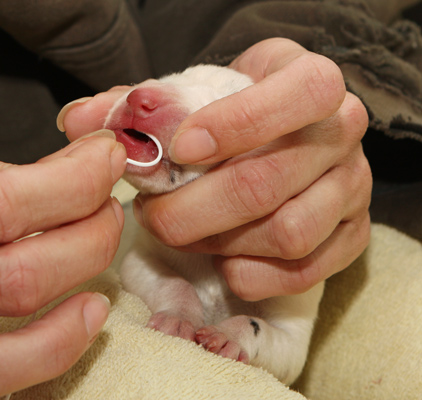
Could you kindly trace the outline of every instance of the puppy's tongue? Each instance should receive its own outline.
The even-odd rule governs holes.
[[[138,161],[143,162],[150,162],[156,159],[158,155],[158,149],[156,144],[148,136],[141,132],[137,131],[133,129],[124,129],[122,130],[115,130],[116,140],[123,144],[126,149],[128,158]]]

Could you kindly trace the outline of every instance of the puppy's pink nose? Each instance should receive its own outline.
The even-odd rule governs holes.
[[[154,112],[158,107],[157,95],[156,90],[148,88],[138,88],[130,92],[126,100],[129,107],[132,111],[134,116],[140,118],[148,118],[152,116]]]

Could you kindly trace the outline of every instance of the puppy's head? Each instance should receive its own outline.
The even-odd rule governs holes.
[[[153,135],[159,140],[163,148],[163,158],[158,164],[148,167],[140,167],[128,164],[124,178],[143,193],[162,193],[171,191],[197,178],[210,169],[213,165],[198,166],[177,164],[170,160],[168,150],[172,138],[180,123],[189,115],[201,108],[214,101],[237,92],[252,84],[251,78],[228,68],[208,65],[200,65],[188,69],[181,73],[167,76],[157,80],[151,79],[130,88],[123,96],[119,98],[109,112],[103,127],[114,131],[118,141],[125,145],[129,158],[139,161],[146,162],[154,160],[157,156],[158,150],[155,144],[145,133]]]

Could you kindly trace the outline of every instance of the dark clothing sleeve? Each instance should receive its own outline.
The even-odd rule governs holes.
[[[174,70],[184,69],[187,65],[203,62],[208,63],[227,64],[243,51],[258,41],[272,37],[290,38],[311,51],[327,56],[339,65],[343,73],[348,90],[357,95],[367,107],[370,123],[370,128],[364,140],[365,149],[375,174],[385,179],[413,180],[422,178],[422,38],[419,24],[401,18],[401,13],[407,7],[416,5],[418,13],[422,14],[422,3],[417,0],[347,0],[245,1],[225,0],[201,1],[183,0],[147,0],[142,11],[142,30],[150,51],[150,57],[155,73],[159,75]]]
[[[52,0],[34,1],[24,0],[17,2],[13,0],[1,0],[0,5],[0,27],[26,48],[42,58],[50,61],[97,91],[107,90],[114,85],[141,81],[150,77],[148,61],[146,57],[143,40],[132,4],[123,0]]]
[[[57,130],[55,122],[57,114],[62,106],[76,98],[91,95],[116,85],[136,83],[150,77],[149,65],[133,2],[122,0],[24,0],[20,1],[2,0],[0,4],[0,140],[0,160],[19,164],[30,163],[65,146],[68,142],[65,136]]]

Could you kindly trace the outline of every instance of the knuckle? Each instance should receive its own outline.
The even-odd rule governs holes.
[[[334,112],[341,106],[346,94],[346,90],[343,76],[339,67],[331,60],[324,56],[309,52],[303,54],[300,58],[300,62],[302,62],[305,70],[306,76],[307,91],[314,99],[320,110],[325,110],[327,116],[331,115]]]
[[[1,212],[0,217],[0,243],[6,243],[11,240],[13,236],[13,228],[14,224],[11,224],[8,220],[10,216],[14,215],[12,202],[10,200],[7,194],[6,185],[0,185],[0,208]]]
[[[274,226],[273,228],[276,248],[283,259],[288,260],[296,260],[304,257],[310,253],[314,248],[314,244],[318,235],[317,225],[315,219],[307,209],[303,207],[291,207],[284,210],[274,218]]]
[[[149,232],[151,232],[159,241],[168,246],[173,247],[182,246],[188,244],[185,233],[184,224],[180,219],[176,210],[169,207],[162,209],[158,209],[154,207],[150,207],[148,211],[144,210],[143,215],[145,224]]]
[[[361,150],[361,154],[356,164],[354,169],[354,173],[360,177],[361,183],[361,192],[364,196],[370,200],[372,191],[373,181],[372,173],[369,162]],[[369,208],[369,201],[367,205]]]
[[[372,186],[372,172],[368,160],[363,152],[363,149],[361,145],[359,149],[359,154],[355,168],[354,172],[359,174],[362,178],[363,180],[368,181]]]
[[[248,301],[255,301],[270,297],[277,296],[294,295],[303,293],[310,289],[323,279],[320,274],[320,267],[317,260],[309,261],[310,257],[295,261],[286,261],[274,258],[258,259],[251,257],[241,256],[227,259],[224,272],[224,276],[231,291],[237,296],[243,300]],[[288,265],[288,270],[283,266]]]
[[[235,113],[234,118],[230,115],[231,118],[226,122],[228,126],[232,125],[232,129],[235,131],[239,131],[237,124],[244,126],[250,127],[251,130],[253,130],[257,120],[253,117],[254,113],[253,109],[254,105],[249,102],[248,99],[242,96],[237,96],[238,106],[231,111]]]
[[[347,188],[346,190],[353,194],[353,202],[349,203],[354,205],[352,208],[352,215],[360,215],[368,210],[371,200],[373,180],[370,165],[362,150],[362,146],[361,145],[349,161],[345,164],[349,178],[347,182]]]
[[[279,191],[281,186],[280,181],[282,175],[277,165],[268,159],[254,160],[248,164],[247,170],[244,165],[234,163],[230,184],[226,186],[226,197],[231,200],[232,204],[233,212],[241,216],[246,217],[251,215],[258,216],[264,215],[276,208],[280,195]]]
[[[18,180],[14,179],[12,171],[8,169],[7,173],[1,173],[0,194],[0,243],[7,243],[15,239],[23,232],[25,227],[21,223],[27,220],[26,216],[29,211],[29,207],[25,207],[22,203],[24,196],[21,196],[19,203],[9,193],[14,193],[15,184]],[[19,214],[21,217],[17,219],[14,217]]]
[[[347,137],[354,144],[360,141],[364,135],[368,127],[369,119],[367,111],[365,107],[358,97],[348,92],[341,110],[342,114],[345,128],[345,132],[347,132]]]
[[[38,307],[39,299],[37,288],[37,283],[38,277],[35,269],[31,268],[25,258],[15,254],[11,255],[6,253],[0,256],[0,263],[2,267],[0,274],[0,309],[3,314],[16,317],[28,315],[35,311]]]
[[[370,215],[368,209],[358,218],[356,218],[352,221],[348,221],[353,223],[354,227],[353,237],[356,245],[356,249],[355,254],[358,255],[362,253],[369,243],[370,239],[371,232]]]
[[[256,279],[251,273],[252,268],[250,268],[249,262],[247,257],[232,257],[225,260],[224,277],[231,291],[238,297],[243,300],[247,301],[251,301],[255,300],[253,293],[251,282],[255,282]]]
[[[236,95],[236,107],[232,107],[229,113],[223,113],[224,123],[222,125],[224,129],[231,132],[230,139],[236,138],[241,141],[246,148],[255,148],[262,138],[255,132],[264,132],[271,129],[271,115],[267,115],[267,118],[259,118],[256,116],[268,114],[266,111],[268,107],[266,103],[265,98],[261,97],[255,98],[252,102],[250,98],[239,93]]]
[[[296,295],[304,293],[310,290],[317,284],[326,278],[323,274],[324,269],[316,252],[312,252],[307,256],[303,258],[291,261],[287,261],[288,275],[280,273],[278,275],[280,291],[284,295]]]
[[[308,291],[314,287],[317,283],[322,282],[324,278],[321,273],[323,267],[320,265],[317,257],[310,257],[311,261],[309,262],[307,258],[298,261],[296,267],[297,272],[296,279],[292,279],[290,286],[290,294],[296,295],[304,293]]]

